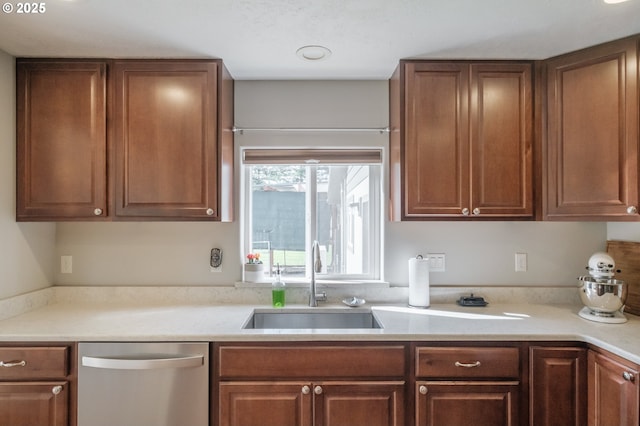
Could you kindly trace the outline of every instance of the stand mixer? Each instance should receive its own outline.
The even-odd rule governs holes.
[[[606,323],[624,323],[628,319],[622,314],[621,309],[624,305],[627,295],[627,286],[625,282],[613,278],[616,272],[620,272],[615,270],[615,262],[611,256],[603,252],[597,252],[590,257],[587,268],[589,275],[578,277],[580,289],[580,297],[585,307],[580,310],[579,315],[587,320]]]

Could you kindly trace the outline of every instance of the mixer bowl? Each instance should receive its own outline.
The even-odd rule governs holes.
[[[613,279],[600,279],[586,276],[579,279],[583,282],[579,293],[583,304],[593,311],[597,315],[610,316],[624,306],[627,296],[627,286],[624,281]]]

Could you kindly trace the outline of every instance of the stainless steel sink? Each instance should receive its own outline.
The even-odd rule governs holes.
[[[248,329],[379,329],[383,328],[371,311],[355,310],[288,310],[254,311],[248,319],[243,328]]]

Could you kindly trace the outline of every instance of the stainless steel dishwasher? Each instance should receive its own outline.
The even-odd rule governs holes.
[[[209,421],[209,352],[207,343],[78,343],[78,426],[207,426]]]

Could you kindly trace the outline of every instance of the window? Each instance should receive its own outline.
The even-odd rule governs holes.
[[[266,264],[264,280],[274,274],[277,265],[288,280],[304,279],[310,276],[311,260],[310,252],[313,241],[318,240],[323,268],[317,278],[331,280],[381,280],[380,262],[381,249],[381,150],[315,150],[245,149],[243,153],[244,177],[244,213],[245,253],[260,253],[260,259]]]

